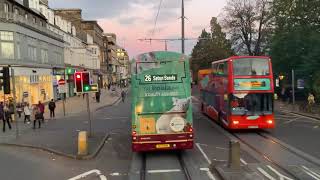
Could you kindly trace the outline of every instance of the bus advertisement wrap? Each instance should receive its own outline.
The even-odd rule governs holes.
[[[155,138],[155,135],[177,135],[185,133],[189,133],[192,128],[191,82],[189,72],[189,63],[187,58],[182,54],[171,52],[151,52],[138,56],[137,61],[133,66],[134,72],[132,75],[133,82],[132,83],[132,112],[132,131],[138,136],[143,136],[154,135],[146,139]],[[137,149],[138,144],[132,148]],[[171,145],[167,148],[172,148]]]

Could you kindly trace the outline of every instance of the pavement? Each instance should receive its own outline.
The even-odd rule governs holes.
[[[294,105],[290,103],[284,102],[280,100],[275,100],[274,106],[276,111],[282,111],[289,112],[313,118],[318,119],[320,120],[320,109],[316,109],[319,107],[315,106],[312,108],[315,109],[311,112],[307,112],[303,110],[299,107],[299,104],[301,104],[301,102]]]
[[[50,152],[37,149],[11,146],[0,146],[0,163],[2,168],[0,168],[1,180],[19,180],[23,179],[30,180],[73,180],[77,179],[82,180],[100,180],[104,179],[113,180],[126,180],[131,160],[131,134],[130,132],[131,126],[130,122],[131,118],[130,112],[131,112],[130,96],[124,103],[118,102],[113,105],[99,109],[95,115],[94,123],[94,134],[100,133],[103,134],[108,133],[109,135],[103,146],[95,158],[84,160],[80,160],[58,155]],[[74,121],[75,118],[70,118],[70,121]],[[51,131],[55,131],[54,126]],[[100,171],[100,176],[97,175]]]
[[[16,122],[11,125],[13,125],[12,130],[8,130],[8,127],[6,133],[0,132],[0,145],[15,146],[26,147],[44,150],[53,153],[71,158],[81,158],[77,156],[77,140],[79,131],[87,131],[89,134],[89,119],[87,111],[86,99],[81,96],[78,96],[67,99],[65,107],[66,107],[66,115],[64,117],[62,101],[56,103],[56,119],[50,119],[47,107],[45,113],[45,122],[40,129],[32,129],[33,124],[24,124],[22,118],[18,119],[18,131],[17,131]],[[89,151],[89,156],[80,157],[86,159],[94,157],[99,151],[109,136],[109,132],[107,130],[107,124],[103,123],[101,117],[99,120],[99,116],[104,115],[100,111],[105,107],[115,104],[119,101],[121,89],[118,88],[115,93],[107,90],[102,90],[100,103],[95,102],[94,96],[93,92],[89,97],[92,123],[92,136],[88,137]],[[17,132],[19,135],[17,139]]]

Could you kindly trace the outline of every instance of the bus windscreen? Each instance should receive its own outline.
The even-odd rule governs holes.
[[[272,114],[273,112],[273,103],[272,99],[273,97],[271,93],[260,93],[258,94],[232,94],[231,97],[230,101],[231,111],[233,115],[263,115]]]
[[[269,64],[268,59],[258,58],[240,58],[242,59],[237,59],[233,61],[233,67],[234,75],[239,76],[246,76],[263,75],[261,76],[269,75],[270,71],[269,68]]]

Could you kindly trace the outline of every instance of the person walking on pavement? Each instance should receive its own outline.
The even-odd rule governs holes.
[[[99,89],[98,93],[97,91],[95,95],[96,97],[96,102],[98,102],[99,104],[100,100],[100,95],[101,93]]]
[[[13,122],[14,112],[14,105],[11,99],[8,106],[9,110],[9,114],[10,114],[8,118],[9,118],[11,122]]]
[[[123,89],[121,93],[122,101],[123,103],[125,100],[125,98],[126,94],[124,90]]]
[[[21,103],[17,103],[16,110],[17,108],[18,117],[21,118],[21,115],[23,111],[23,104]]]
[[[38,121],[38,126],[40,130],[41,126],[41,120],[43,116],[40,109],[40,105],[38,104],[39,105],[35,105],[33,110],[34,114],[33,129],[37,128],[36,127],[36,121]]]
[[[25,115],[24,119],[24,123],[26,123],[28,120],[28,124],[30,124],[31,120],[30,118],[32,110],[29,105],[29,103],[26,103],[23,109],[24,111],[24,115]]]
[[[55,111],[56,105],[53,99],[52,98],[48,105],[48,107],[50,111],[50,118],[55,118]]]
[[[9,129],[12,129],[11,124],[9,120],[9,116],[11,116],[10,112],[9,114],[9,109],[7,105],[3,105],[3,102],[1,102],[0,105],[0,117],[3,121],[3,132],[5,132],[5,127],[7,122]]]
[[[41,118],[39,118],[43,120],[41,121],[44,122],[44,116],[45,106],[40,102],[42,101],[39,101],[38,106],[39,109],[41,114]]]

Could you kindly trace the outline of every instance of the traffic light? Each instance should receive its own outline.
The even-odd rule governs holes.
[[[2,68],[4,69],[0,70],[0,74],[1,72],[2,74],[1,78],[3,82],[2,82],[4,93],[5,94],[10,94],[10,80],[9,67],[4,67]]]
[[[83,85],[83,92],[89,92],[91,90],[90,81],[90,73],[88,72],[82,72],[82,76],[83,80],[82,79]]]
[[[82,89],[83,89],[82,86],[83,88],[82,81],[82,72],[76,72],[74,75],[75,82],[76,90],[77,93],[81,93],[83,92]]]

